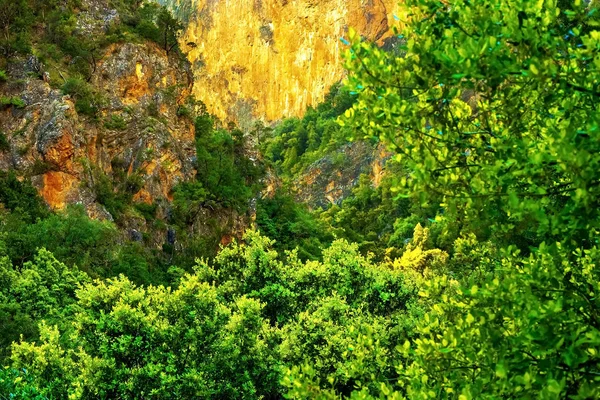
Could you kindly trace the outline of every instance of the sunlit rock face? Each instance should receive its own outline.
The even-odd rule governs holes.
[[[181,40],[182,46],[192,63],[195,79],[194,94],[206,104],[210,111],[223,120],[234,119],[243,127],[255,117],[271,121],[285,117],[301,115],[307,107],[322,101],[329,87],[344,76],[340,55],[346,46],[339,40],[346,35],[348,28],[352,27],[365,37],[382,42],[389,34],[389,28],[398,0],[159,0],[170,7],[187,27]]]

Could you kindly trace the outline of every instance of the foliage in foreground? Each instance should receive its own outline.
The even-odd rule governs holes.
[[[598,279],[598,173],[598,156],[600,36],[595,2],[574,1],[452,1],[416,0],[407,2],[407,12],[399,18],[408,24],[399,36],[406,41],[400,54],[387,53],[354,37],[346,58],[350,71],[349,86],[360,94],[343,123],[386,143],[411,173],[399,179],[399,190],[424,202],[439,201],[447,211],[444,217],[458,223],[462,234],[482,241],[488,238],[505,249],[489,259],[484,252],[472,261],[458,286],[452,282],[455,270],[427,281],[421,292],[434,303],[415,331],[416,338],[398,349],[407,360],[396,365],[399,380],[373,379],[358,384],[352,398],[432,399],[437,398],[567,398],[578,399],[597,398],[600,385]],[[293,398],[336,398],[341,392],[314,374],[314,369],[309,365],[289,371],[284,381]],[[380,347],[367,341],[373,352]]]
[[[182,276],[176,287],[138,286],[123,276],[113,279],[90,281],[84,273],[69,270],[45,251],[25,267],[32,273],[17,273],[5,258],[3,262],[1,295],[6,306],[4,321],[19,317],[39,322],[39,339],[34,342],[23,340],[13,345],[10,357],[13,368],[26,368],[33,377],[32,385],[44,395],[57,398],[199,398],[253,398],[280,396],[283,392],[279,384],[284,367],[311,362],[324,379],[333,373],[340,391],[350,392],[358,380],[363,380],[372,373],[381,376],[397,376],[390,368],[400,356],[385,350],[367,356],[350,352],[359,337],[373,334],[385,348],[392,348],[404,339],[421,313],[423,305],[416,295],[422,274],[392,269],[389,264],[377,264],[360,255],[356,246],[340,240],[324,251],[324,262],[302,262],[292,254],[285,263],[271,247],[273,241],[249,231],[243,244],[236,244],[223,250],[213,262],[200,261],[194,274]],[[57,275],[50,279],[38,279],[55,270],[68,275],[69,279]],[[358,360],[369,369],[360,372],[354,365]],[[427,265],[436,266],[433,259]]]
[[[402,172],[390,186],[425,209],[441,204],[444,211],[430,226],[417,225],[411,239],[395,252],[384,252],[379,262],[359,252],[359,245],[338,240],[322,251],[322,260],[302,261],[297,251],[278,253],[269,239],[249,231],[242,242],[223,249],[214,260],[199,260],[192,275],[175,271],[173,286],[138,286],[125,277],[93,281],[76,268],[62,264],[44,249],[21,265],[7,257],[7,246],[0,247],[1,320],[28,328],[25,337],[2,351],[11,367],[0,374],[0,383],[10,390],[58,398],[258,398],[263,397],[385,399],[492,399],[503,398],[584,399],[600,397],[600,327],[598,227],[598,151],[600,39],[595,3],[545,0],[457,1],[409,0],[401,52],[387,53],[355,38],[347,56],[351,89],[359,94],[343,123],[371,139],[381,140],[392,149]],[[219,189],[209,182],[228,180],[234,138],[217,136],[216,143],[229,164],[224,170],[200,169],[198,182],[179,200],[192,207],[196,196],[219,201]],[[371,204],[395,211],[407,205],[398,200],[370,203],[372,191],[356,192],[355,210],[367,210]],[[292,161],[295,150],[307,151],[304,141],[280,142]],[[280,236],[282,224],[272,212],[264,225]],[[444,250],[431,246],[433,235],[447,242]],[[199,158],[210,165],[218,160],[209,153]],[[17,193],[26,190],[10,179],[10,190]],[[6,196],[9,210],[18,206]],[[348,231],[365,231],[350,223]]]

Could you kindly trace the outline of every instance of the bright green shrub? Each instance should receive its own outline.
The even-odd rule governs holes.
[[[59,321],[61,316],[68,313],[75,300],[75,291],[80,284],[88,280],[87,275],[75,269],[68,268],[45,249],[41,249],[32,260],[25,263],[18,269],[11,264],[7,256],[1,255],[0,266],[0,358],[4,359],[12,341],[18,341],[21,336],[26,340],[35,340],[37,336],[37,324],[42,319],[54,323]]]
[[[78,293],[79,310],[73,314],[74,330],[41,325],[41,340],[38,345],[31,343],[16,344],[13,348],[12,360],[16,366],[27,366],[37,378],[36,383],[46,395],[62,398],[118,397],[135,398],[145,397],[164,398],[258,398],[276,389],[278,378],[272,344],[273,334],[260,315],[262,305],[254,300],[240,298],[229,308],[219,302],[215,289],[191,276],[185,276],[176,290],[159,287],[138,288],[124,277],[85,285]],[[62,340],[63,335],[68,335],[69,340]]]
[[[0,400],[47,400],[46,396],[42,396],[37,388],[32,383],[34,378],[24,369],[20,371],[9,367],[0,368]]]

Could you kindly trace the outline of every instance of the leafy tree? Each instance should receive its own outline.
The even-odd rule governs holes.
[[[437,304],[419,328],[420,338],[408,352],[414,354],[414,362],[405,367],[410,381],[407,392],[411,398],[448,398],[459,394],[468,398],[542,396],[546,398],[598,398],[600,359],[597,349],[600,344],[600,326],[597,321],[600,304],[595,295],[599,282],[598,249],[576,250],[574,259],[568,250],[558,245],[552,248],[543,246],[527,259],[505,258],[498,274],[484,280],[481,284],[462,288],[457,295]],[[443,281],[436,280],[430,285],[429,294],[438,290]]]
[[[3,56],[7,58],[16,53],[24,53],[30,50],[30,38],[33,19],[32,11],[28,4],[27,0],[0,0],[0,25],[2,31],[0,38],[0,50]]]
[[[363,136],[383,139],[412,173],[400,181],[405,193],[430,198],[436,197],[446,203],[448,212],[458,212],[453,218],[468,219],[473,231],[481,221],[487,221],[497,236],[519,244],[524,250],[541,242],[541,237],[592,242],[600,220],[596,216],[599,183],[596,172],[599,159],[596,139],[600,116],[598,109],[598,82],[599,39],[594,4],[578,1],[571,2],[561,9],[554,0],[535,2],[517,0],[493,2],[452,1],[450,5],[441,1],[409,1],[399,19],[409,22],[403,33],[406,41],[403,57],[359,41],[357,34],[352,35],[354,44],[347,54],[347,66],[351,72],[349,87],[358,93],[358,101],[346,113],[345,124],[353,127]],[[566,20],[570,25],[569,33],[562,34]]]
[[[457,257],[432,276],[425,273],[418,285],[431,310],[419,321],[415,336],[398,349],[406,359],[395,366],[399,376],[393,380],[377,378],[356,383],[352,398],[370,399],[497,398],[598,398],[598,343],[600,332],[597,323],[597,228],[600,221],[597,210],[596,135],[598,127],[597,87],[598,35],[594,3],[561,2],[562,10],[555,1],[454,1],[410,0],[400,19],[406,21],[404,55],[388,53],[356,38],[347,54],[351,88],[361,94],[343,121],[369,137],[376,137],[387,144],[412,173],[399,177],[399,188],[424,202],[441,202],[447,211],[439,221],[455,219],[460,238],[455,243]],[[289,369],[284,379],[291,398],[338,398],[340,391],[315,374],[313,367]],[[425,254],[417,235],[394,264],[400,267],[406,260],[413,270]],[[498,253],[489,242],[477,243],[476,239],[492,238],[494,244],[505,248]],[[464,261],[472,272],[451,269]]]
[[[47,397],[41,395],[38,389],[33,386],[33,377],[24,370],[19,371],[8,367],[0,369],[0,400],[6,400],[10,399],[19,400],[47,400]]]
[[[13,212],[18,212],[24,221],[33,222],[38,218],[42,218],[48,215],[49,211],[43,200],[32,186],[26,182],[22,182],[18,180],[16,174],[12,171],[8,172],[0,171],[0,203],[7,209]]]
[[[195,119],[197,181],[207,191],[205,197],[225,207],[235,208],[239,211],[246,208],[259,179],[262,175],[261,167],[254,161],[249,159],[244,148],[243,133],[237,129],[227,130],[214,130],[214,118],[208,114],[204,113]]]
[[[62,91],[66,94],[72,96],[75,102],[75,108],[79,113],[93,117],[97,115],[102,105],[102,97],[85,81],[79,78],[70,78],[65,81],[62,87]]]
[[[307,206],[297,202],[294,197],[279,192],[272,198],[264,198],[257,201],[256,216],[256,225],[263,235],[275,240],[275,248],[279,250],[292,250],[298,247],[298,255],[302,260],[320,258],[323,246],[332,242],[333,237],[327,230],[327,226],[319,220],[317,215],[310,212]]]
[[[137,20],[134,20],[135,28],[142,36],[148,39],[160,44],[168,55],[178,44],[178,36],[184,28],[183,24],[174,17],[166,8],[155,3],[148,3],[139,7],[139,11],[137,16]]]
[[[271,342],[273,334],[260,316],[261,303],[241,297],[229,308],[219,302],[214,288],[192,276],[186,276],[175,290],[159,287],[137,287],[124,277],[85,285],[77,294],[79,309],[72,315],[73,329],[58,328],[45,324],[40,325],[41,337],[39,344],[22,342],[13,346],[12,360],[16,366],[26,366],[36,377],[35,383],[44,394],[58,398],[171,398],[259,398],[277,387],[277,373],[273,366],[274,360]]]
[[[335,121],[354,101],[355,97],[339,84],[332,86],[324,101],[315,108],[309,108],[302,119],[294,118],[286,119],[271,132],[261,144],[262,150],[266,158],[277,166],[279,173],[283,176],[289,178],[295,177],[300,173],[311,163],[331,153],[347,142],[349,135],[349,130],[341,127]]]
[[[68,268],[45,249],[41,249],[32,261],[27,262],[17,270],[9,261],[8,257],[1,255],[0,266],[0,358],[5,358],[10,345],[13,341],[17,341],[21,337],[26,340],[36,339],[38,322],[43,319],[49,322],[57,322],[64,313],[68,313],[75,300],[75,291],[80,284],[88,280],[87,275],[75,269]]]
[[[108,260],[110,259],[111,247],[116,245],[115,237],[116,231],[115,227],[109,223],[91,220],[81,207],[68,208],[64,213],[50,215],[33,223],[15,214],[10,215],[3,221],[4,225],[0,231],[4,232],[1,240],[6,243],[7,249],[6,253],[15,265],[21,265],[25,261],[32,260],[40,247],[44,246],[54,253],[60,260],[70,265],[76,264],[92,273],[102,275],[102,270],[108,267]]]

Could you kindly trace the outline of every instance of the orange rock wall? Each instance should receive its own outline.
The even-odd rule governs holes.
[[[389,27],[397,8],[397,0],[162,0],[175,10],[187,7],[196,10],[181,41],[183,49],[194,66],[195,81],[194,94],[207,105],[210,111],[222,119],[233,118],[242,123],[256,117],[271,121],[303,114],[307,107],[321,102],[330,86],[344,76],[340,57],[345,47],[340,38],[346,35],[348,27],[352,27],[369,39],[381,40],[389,34]]]

